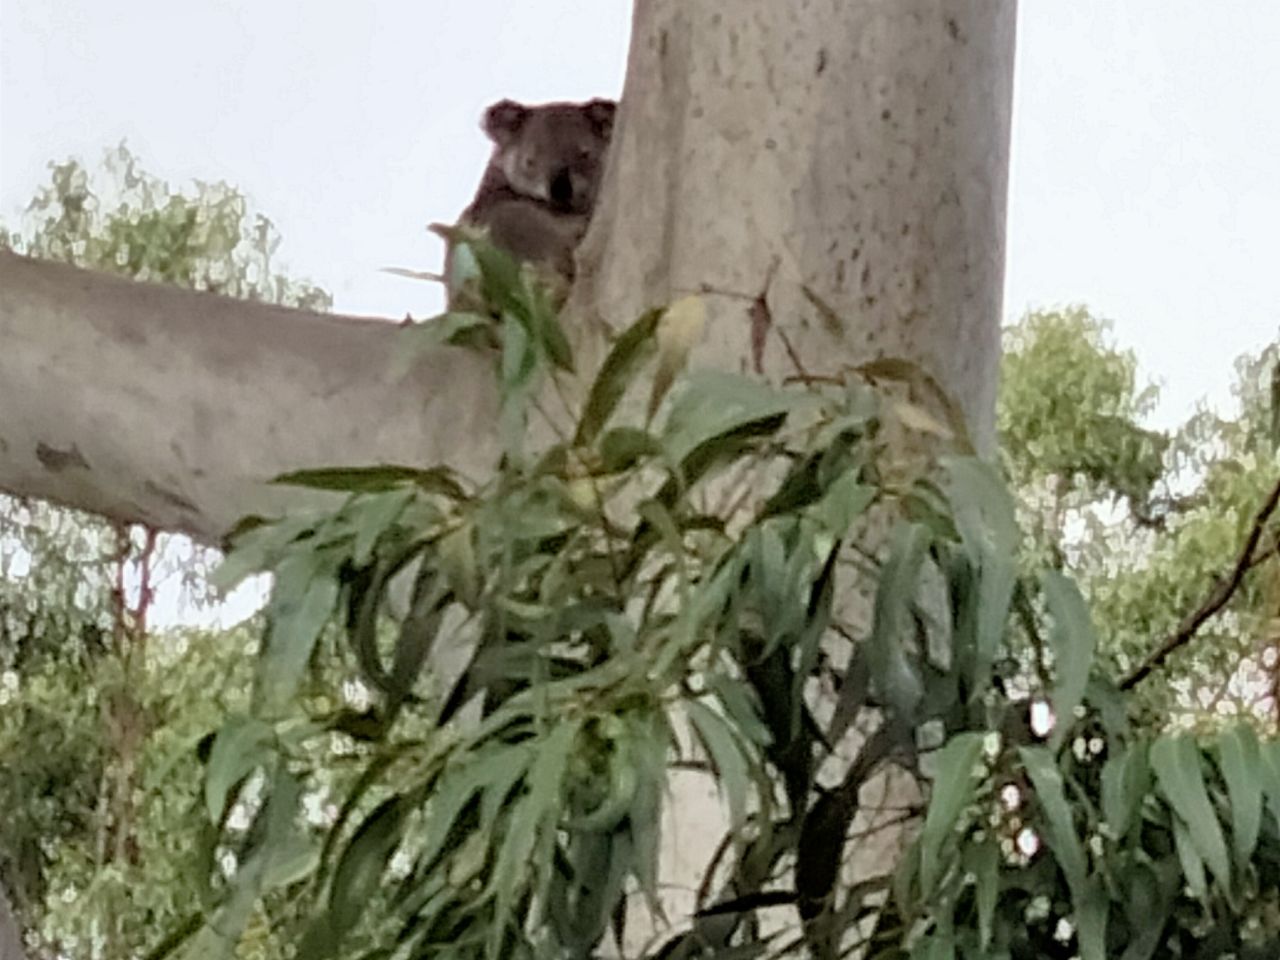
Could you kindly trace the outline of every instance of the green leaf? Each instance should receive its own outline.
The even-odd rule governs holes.
[[[522,745],[503,745],[491,749],[477,757],[461,759],[451,764],[434,784],[428,809],[427,822],[418,859],[423,864],[432,864],[444,848],[456,821],[477,792],[483,791],[486,801],[482,802],[482,819],[492,824],[497,812],[494,806],[509,795],[513,783],[512,776],[522,777],[529,768],[532,751]]]
[[[973,658],[968,667],[971,699],[980,696],[990,682],[990,670],[1004,636],[1017,578],[1016,558],[1021,537],[1011,496],[995,468],[981,460],[971,457],[944,458],[946,496],[951,506],[954,521],[977,579],[976,618],[973,622]]]
[[[1174,897],[1180,895],[1183,885],[1183,870],[1171,857],[1152,866],[1142,862],[1131,862],[1120,877],[1121,882],[1120,899],[1131,930],[1130,940],[1120,960],[1151,960],[1160,943]]]
[[[809,512],[834,538],[843,538],[855,521],[860,518],[876,499],[879,493],[873,485],[861,483],[857,471],[851,470],[834,481],[820,499],[810,507]]]
[[[1063,779],[1052,752],[1042,747],[1021,747],[1018,752],[1035,791],[1037,800],[1045,816],[1044,830],[1047,843],[1061,867],[1078,910],[1086,895],[1085,884],[1087,869],[1086,856],[1075,827],[1071,808],[1066,799]]]
[[[954,935],[950,933],[934,932],[917,943],[911,952],[911,960],[956,960]]]
[[[662,431],[662,443],[669,459],[675,463],[685,463],[696,450],[713,441],[732,436],[750,426],[773,422],[796,410],[816,404],[814,397],[794,391],[782,391],[765,383],[718,371],[699,371],[689,375],[674,400]]]
[[[263,522],[242,528],[231,537],[232,549],[209,579],[210,585],[221,591],[228,591],[248,576],[270,568],[278,562],[280,554],[297,539],[314,531],[317,521],[315,517],[303,516],[293,516],[272,522]]]
[[[1263,792],[1259,772],[1261,761],[1258,741],[1252,727],[1243,722],[1221,734],[1218,744],[1218,756],[1219,766],[1228,789],[1232,818],[1232,840],[1237,866],[1242,870],[1248,865],[1256,847],[1261,825]]]
[[[752,688],[742,681],[718,672],[706,676],[707,688],[716,695],[722,705],[726,719],[740,732],[752,742],[760,746],[767,745],[771,738],[768,728],[762,720],[758,700]]]
[[[732,732],[722,716],[697,700],[688,700],[686,706],[691,723],[718,777],[719,786],[729,805],[731,829],[741,829],[745,819],[750,780],[749,763]]]
[[[513,915],[519,891],[529,873],[551,869],[550,847],[554,844],[556,826],[560,815],[563,786],[571,754],[577,741],[581,723],[579,719],[565,719],[558,722],[539,745],[526,782],[527,790],[511,811],[510,820],[494,865],[492,889],[495,898],[494,915],[488,938],[487,957],[497,960],[509,925],[521,922]],[[534,853],[539,846],[544,848],[544,857],[535,857]]]
[[[280,764],[274,772],[265,803],[257,818],[263,826],[261,841],[241,863],[228,884],[228,893],[210,925],[222,942],[223,948],[217,955],[230,956],[256,907],[262,892],[264,879],[276,860],[293,846],[289,841],[295,837],[301,789],[300,783]]]
[[[383,493],[414,485],[427,493],[438,494],[457,500],[465,500],[466,494],[451,470],[445,467],[421,468],[393,465],[375,465],[365,467],[325,468],[294,471],[279,475],[272,482],[277,484],[297,486],[313,489],[357,493]]]
[[[1046,571],[1042,580],[1045,599],[1054,623],[1049,636],[1055,657],[1055,682],[1052,700],[1056,721],[1049,743],[1055,749],[1075,726],[1075,710],[1082,703],[1092,666],[1096,641],[1087,605],[1074,582],[1056,571]]]
[[[356,923],[370,900],[382,885],[382,879],[389,859],[401,841],[404,818],[402,800],[397,796],[383,801],[361,824],[345,848],[336,866],[329,898],[329,922],[336,933],[343,933]]]
[[[915,600],[930,539],[927,529],[921,524],[902,523],[893,532],[874,600],[873,623],[868,650],[868,657],[873,683],[886,704],[900,720],[911,719],[923,695],[923,684],[905,652],[913,624],[911,609]]]
[[[1185,881],[1193,896],[1203,902],[1208,900],[1207,878],[1204,869],[1204,862],[1198,851],[1189,829],[1181,819],[1175,815],[1171,819],[1176,851],[1180,862]]]
[[[618,406],[639,369],[658,350],[654,335],[664,311],[659,309],[646,312],[616,339],[590,389],[574,439],[574,446],[587,446],[593,443]]]
[[[1230,889],[1231,879],[1230,861],[1221,827],[1209,798],[1203,775],[1200,750],[1193,739],[1187,736],[1163,736],[1154,743],[1150,751],[1150,761],[1161,791],[1184,826],[1191,844],[1224,888]]]
[[[1280,830],[1280,742],[1267,742],[1259,745],[1259,763],[1258,772],[1268,804],[1277,825]]]
[[[1106,943],[1106,932],[1110,903],[1105,883],[1101,876],[1092,876],[1087,881],[1083,897],[1075,906],[1076,935],[1081,960],[1107,960]]]
[[[475,549],[475,528],[469,521],[438,540],[438,555],[440,567],[452,588],[464,604],[473,607],[479,600],[482,580]]]
[[[979,844],[968,846],[965,850],[966,870],[974,875],[975,887],[975,903],[978,921],[980,948],[986,951],[992,942],[994,918],[1000,891],[1000,851],[996,842],[988,840]]]
[[[1123,839],[1138,823],[1138,817],[1143,799],[1150,787],[1150,773],[1144,744],[1138,743],[1124,748],[1107,759],[1102,774],[1102,807],[1105,820],[1118,839]]]
[[[923,898],[930,898],[945,873],[947,854],[957,843],[956,827],[961,814],[974,799],[976,788],[981,778],[978,768],[984,737],[983,733],[972,732],[955,735],[938,751],[937,768],[920,842],[920,884]]]
[[[220,824],[234,791],[251,772],[259,767],[272,768],[278,758],[274,750],[275,736],[271,727],[257,718],[246,716],[233,716],[227,720],[214,739],[210,752],[204,782],[204,795],[207,814],[211,823]]]
[[[415,497],[411,489],[398,489],[361,499],[353,505],[355,533],[351,554],[352,563],[357,567],[365,567],[372,558],[374,548],[381,537],[390,531]]]
[[[949,457],[942,459],[946,477],[945,490],[953,510],[956,527],[963,540],[976,557],[990,553],[999,556],[1014,556],[1022,538],[1016,519],[1016,511],[1013,499],[995,466],[974,457]]]
[[[652,434],[638,428],[620,427],[607,432],[600,438],[600,452],[603,469],[608,472],[619,472],[632,468],[643,458],[655,456],[661,452],[661,447],[658,441]]]
[[[281,708],[295,693],[306,669],[318,638],[333,616],[341,589],[333,573],[323,566],[324,558],[313,554],[296,553],[287,558],[276,570],[276,579],[268,609],[269,626],[263,651],[258,664],[258,679],[265,707],[269,712]]]

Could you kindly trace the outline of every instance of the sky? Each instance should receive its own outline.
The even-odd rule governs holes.
[[[529,102],[619,95],[625,68],[631,0],[382,0],[375,4],[299,4],[265,0],[0,0],[0,220],[13,227],[53,161],[75,156],[94,166],[107,148],[125,140],[147,170],[180,187],[195,179],[229,181],[274,221],[284,237],[278,264],[333,291],[340,312],[395,317],[429,315],[439,302],[427,285],[379,272],[382,266],[437,269],[442,249],[425,225],[453,221],[473,194],[489,150],[477,123],[485,106],[503,96]],[[1211,5],[1195,0],[1023,0],[1019,12],[1004,321],[1011,322],[1029,308],[1081,303],[1113,321],[1116,341],[1137,353],[1144,374],[1163,386],[1156,424],[1171,426],[1204,397],[1227,411],[1233,359],[1270,343],[1280,327],[1276,229],[1280,221],[1280,4],[1267,0]]]

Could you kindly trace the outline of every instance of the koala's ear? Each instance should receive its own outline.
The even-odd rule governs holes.
[[[617,103],[611,100],[603,99],[595,99],[585,104],[585,114],[600,135],[606,139],[610,137],[617,109]]]
[[[494,142],[502,145],[519,133],[530,112],[529,108],[512,100],[505,99],[492,105],[486,110],[482,124],[483,129]]]

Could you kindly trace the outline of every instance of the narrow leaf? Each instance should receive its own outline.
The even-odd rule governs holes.
[[[1084,898],[1087,863],[1085,853],[1074,824],[1071,808],[1066,799],[1063,779],[1052,752],[1042,747],[1025,747],[1018,749],[1021,759],[1034,788],[1038,802],[1045,816],[1044,830],[1048,844],[1063,871],[1078,910]]]
[[[614,412],[641,366],[656,352],[657,346],[654,336],[663,310],[651,310],[643,315],[619,336],[613,345],[590,389],[574,439],[574,446],[587,446],[593,443]]]
[[[1187,829],[1187,835],[1194,848],[1224,888],[1229,888],[1231,881],[1230,863],[1221,827],[1208,795],[1201,763],[1201,753],[1193,738],[1186,736],[1164,736],[1157,740],[1150,750],[1150,761],[1161,790],[1175,813]]]
[[[750,779],[748,760],[723,718],[704,704],[692,699],[686,705],[693,727],[717,775],[720,788],[728,803],[730,810],[731,829],[741,829],[745,819]]]
[[[1096,641],[1087,605],[1075,584],[1057,571],[1047,571],[1043,578],[1043,588],[1046,602],[1053,620],[1050,638],[1055,657],[1055,680],[1052,702],[1057,721],[1049,744],[1056,749],[1074,727],[1075,711],[1082,702],[1092,666]]]
[[[894,530],[874,600],[873,625],[868,650],[868,658],[872,680],[878,692],[899,720],[911,719],[923,695],[923,683],[905,653],[911,620],[911,606],[916,596],[929,539],[928,531],[921,524],[903,523]]]
[[[221,822],[232,793],[250,772],[259,767],[273,765],[276,757],[272,747],[274,735],[271,727],[258,719],[246,716],[231,717],[217,733],[211,748],[205,775],[204,790],[206,810],[211,823],[217,824]]]
[[[1227,786],[1232,816],[1232,840],[1237,866],[1242,869],[1248,864],[1256,847],[1261,825],[1262,807],[1262,787],[1259,771],[1261,760],[1258,742],[1252,727],[1241,723],[1223,733],[1219,739],[1218,748],[1219,767]]]
[[[920,868],[921,893],[926,899],[932,895],[946,868],[946,854],[958,841],[955,831],[960,815],[973,800],[980,777],[977,768],[983,745],[983,733],[971,732],[955,736],[939,751],[935,778],[920,842],[921,857]]]

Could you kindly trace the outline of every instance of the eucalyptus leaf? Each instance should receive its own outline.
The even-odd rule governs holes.
[[[1167,735],[1157,739],[1150,749],[1150,762],[1161,791],[1176,815],[1175,828],[1180,824],[1186,828],[1186,836],[1197,853],[1224,888],[1230,889],[1232,878],[1229,858],[1221,826],[1208,795],[1200,751],[1191,736]]]

